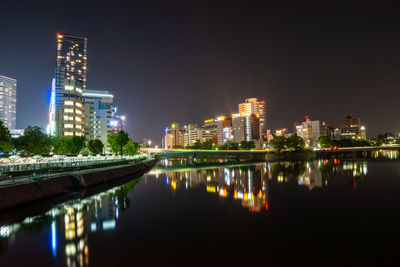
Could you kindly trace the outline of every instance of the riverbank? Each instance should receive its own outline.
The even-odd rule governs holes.
[[[120,166],[113,166],[113,167],[70,172],[62,174],[49,178],[37,181],[5,186],[0,188],[0,210],[8,209],[13,207],[25,205],[34,202],[62,195],[68,193],[81,190],[93,186],[110,182],[114,180],[150,170],[155,165],[157,161],[156,159],[149,159],[136,163]]]

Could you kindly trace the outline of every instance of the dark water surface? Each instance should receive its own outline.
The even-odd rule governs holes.
[[[0,214],[0,266],[184,266],[249,265],[255,263],[263,265],[381,265],[399,262],[400,234],[400,160],[345,161],[328,161],[267,163],[198,167],[177,166],[157,167],[141,178],[113,188],[97,188],[82,192],[67,200],[56,202],[46,202]]]

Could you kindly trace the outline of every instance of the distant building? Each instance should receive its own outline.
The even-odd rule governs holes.
[[[87,54],[87,37],[79,37],[58,33],[57,36],[57,53],[55,75],[52,86],[52,92],[51,96],[48,132],[51,136],[84,136],[84,107],[83,92],[86,88]]]
[[[16,103],[17,99],[16,96],[17,84],[17,80],[4,76],[0,75],[0,120],[3,122],[4,126],[11,130],[16,128]]]
[[[360,131],[361,129],[361,132],[360,137],[365,140],[367,139],[366,129],[365,126],[361,126]]]
[[[116,133],[124,129],[124,125],[126,118],[126,117],[127,116],[118,114],[117,109],[117,107],[113,106],[112,109],[111,130],[112,132]]]
[[[230,141],[231,141],[232,129],[232,118],[230,117],[220,116],[216,118],[217,126],[217,143],[218,145],[222,145]]]
[[[260,101],[258,98],[248,98],[250,99],[246,99],[244,103],[240,103],[238,107],[239,111],[239,112],[242,116],[247,115],[254,114],[258,114],[259,118],[259,124],[260,136],[264,136],[266,134],[267,126],[267,117],[266,102],[263,100]]]
[[[260,138],[260,122],[259,117],[255,114],[246,115],[242,116],[241,114],[232,114],[232,128],[233,142],[240,143],[238,142],[247,141],[258,141]]]
[[[12,129],[11,128],[10,133],[11,138],[18,138],[24,135],[24,129]]]
[[[203,141],[210,140],[212,140],[216,145],[218,142],[218,134],[217,136],[218,129],[218,125],[217,120],[213,119],[207,119],[209,120],[205,120],[204,123],[201,128],[202,130],[202,135]]]
[[[163,143],[165,149],[179,148],[179,147],[183,148],[185,144],[184,143],[184,130],[180,128],[180,124],[174,123],[169,127],[165,128],[165,133],[163,141],[164,145]]]
[[[346,138],[351,138],[362,137],[362,132],[361,127],[362,127],[360,118],[356,117],[352,117],[354,116],[352,114],[348,114],[350,115],[346,116],[344,122],[342,130],[342,136]]]
[[[275,131],[275,136],[286,136],[284,135],[288,132],[286,128],[281,128],[283,129],[279,129]]]
[[[302,137],[305,142],[306,146],[315,146],[317,141],[319,137],[323,136],[327,136],[327,126],[325,122],[317,120],[313,121],[310,120],[308,116],[306,116],[306,121],[300,123],[296,128],[296,130],[297,136]]]
[[[106,152],[110,149],[108,144],[107,139],[108,134],[112,132],[111,122],[112,120],[112,114],[113,98],[114,96],[107,91],[91,90],[86,90],[83,92],[84,100],[84,108],[85,114],[84,118],[85,132],[85,136],[89,139],[99,139],[103,142]]]
[[[184,146],[192,146],[197,142],[195,141],[199,141],[203,142],[202,131],[202,129],[197,126],[199,125],[195,124],[189,124],[184,126]]]

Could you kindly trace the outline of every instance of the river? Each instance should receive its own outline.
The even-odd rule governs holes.
[[[61,199],[41,202],[0,214],[0,266],[128,266],[137,265],[182,266],[239,265],[246,266],[251,263],[260,263],[264,265],[310,265],[354,263],[358,264],[379,265],[397,258],[398,242],[400,235],[400,162],[397,154],[386,159],[357,161],[323,160],[308,162],[284,162],[222,165],[188,166],[168,163],[162,166],[158,166],[142,177],[112,188],[99,187]]]

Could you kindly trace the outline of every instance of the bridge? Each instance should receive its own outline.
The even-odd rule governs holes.
[[[160,157],[169,159],[174,158],[185,158],[193,160],[197,157],[204,157],[216,159],[231,159],[238,160],[242,159],[249,160],[265,160],[265,158],[267,151],[263,150],[212,150],[190,149],[170,149],[148,148],[141,148],[141,150],[151,156],[155,155]]]

